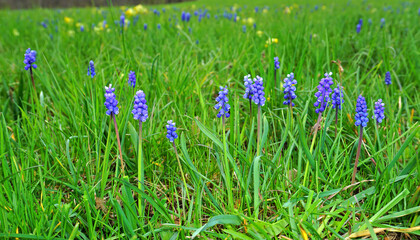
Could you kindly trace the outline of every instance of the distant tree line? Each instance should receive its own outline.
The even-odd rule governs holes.
[[[32,8],[39,7],[44,8],[61,8],[78,7],[107,6],[109,0],[0,0],[0,8],[9,8],[13,9]],[[183,2],[187,0],[140,0],[142,1],[136,0],[115,0],[110,2],[114,5],[131,5],[144,4],[148,5],[153,4],[159,4],[172,3]]]

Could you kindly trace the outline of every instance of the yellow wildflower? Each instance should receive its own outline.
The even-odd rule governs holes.
[[[136,5],[134,8],[134,12],[137,14],[144,14],[148,12],[147,7],[146,9],[143,5],[139,4],[140,5]]]
[[[264,8],[262,12],[265,14],[268,13],[268,9]]]
[[[64,19],[65,23],[70,24],[72,24],[74,20],[73,19],[66,16],[65,18],[64,16]]]
[[[259,29],[256,33],[258,37],[261,37],[263,34],[264,33],[260,30]]]
[[[19,36],[20,34],[18,30],[17,29],[13,29],[13,35],[15,36]]]
[[[129,8],[125,11],[125,15],[128,17],[132,17],[131,16],[135,15],[135,11],[131,8]]]
[[[268,47],[268,45],[275,44],[279,43],[278,42],[278,39],[276,38],[269,38],[266,42],[265,47]]]
[[[284,13],[285,11],[286,14],[290,14],[291,13],[291,9],[289,7],[285,7]]]
[[[255,23],[255,19],[251,18],[248,18],[247,21],[248,26],[249,25],[253,25]]]

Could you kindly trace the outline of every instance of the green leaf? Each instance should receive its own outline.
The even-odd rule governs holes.
[[[217,224],[222,225],[239,225],[242,223],[242,219],[238,216],[234,215],[220,215],[213,217],[204,225],[198,229],[193,233],[192,238],[193,239],[197,236],[202,232],[209,228],[210,228]]]

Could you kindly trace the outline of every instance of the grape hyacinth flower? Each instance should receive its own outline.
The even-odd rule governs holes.
[[[285,101],[283,103],[284,105],[288,105],[291,107],[295,106],[295,104],[291,101],[296,98],[295,92],[296,88],[294,85],[297,84],[297,80],[295,79],[294,78],[294,74],[293,72],[289,74],[288,73],[287,78],[284,79],[284,85],[283,83],[284,91],[284,97]]]
[[[147,102],[145,98],[145,94],[142,90],[138,90],[140,91],[137,91],[135,96],[134,99],[134,104],[132,112],[133,116],[134,119],[139,120],[142,122],[144,122],[147,120],[148,116],[148,109]]]
[[[332,108],[336,110],[335,117],[335,122],[336,126],[335,131],[335,137],[337,134],[337,130],[338,116],[338,112],[339,108],[341,111],[342,104],[344,101],[342,88],[338,83],[337,86],[333,91],[332,96]]]
[[[119,108],[117,107],[118,103],[117,99],[116,101],[116,96],[114,92],[115,92],[115,88],[112,88],[112,84],[111,84],[107,87],[105,86],[106,93],[105,94],[105,101],[104,105],[106,106],[107,110],[106,114],[110,116],[115,115],[117,115],[119,112]]]
[[[383,28],[385,24],[385,18],[383,18],[379,21],[381,22],[380,28]]]
[[[47,28],[47,24],[45,22],[41,22],[41,25],[45,28]]]
[[[357,100],[356,108],[355,121],[355,125],[358,126],[366,127],[369,120],[368,117],[367,109],[367,105],[365,99],[362,95],[360,95]]]
[[[161,28],[161,24],[157,24],[157,29],[160,30]]]
[[[124,164],[122,156],[121,145],[117,124],[115,116],[119,113],[119,108],[117,107],[118,101],[116,100],[115,89],[116,88],[112,88],[112,84],[110,84],[107,88],[105,85],[105,90],[106,92],[104,96],[105,96],[105,101],[104,105],[105,105],[107,109],[106,114],[110,116],[111,117],[111,121],[113,120],[116,133],[121,163],[121,169],[123,174],[124,172]],[[117,170],[118,168],[118,162],[117,164]]]
[[[357,34],[359,34],[361,30],[361,26],[362,27],[360,24],[357,24],[356,29]]]
[[[245,34],[246,32],[246,26],[244,24],[242,27],[242,30]]]
[[[317,88],[318,88],[318,92],[315,93],[315,97],[317,97],[317,101],[314,104],[315,107],[319,107],[315,110],[317,114],[318,113],[322,113],[325,110],[328,105],[328,103],[330,100],[330,95],[332,91],[331,86],[333,84],[332,73],[330,72],[331,73],[326,73],[324,74],[325,78],[322,78]]]
[[[279,59],[278,57],[274,57],[274,82],[275,86],[274,86],[276,89],[277,85],[277,71],[280,67]]]
[[[356,175],[358,162],[360,154],[361,146],[363,139],[363,128],[366,127],[369,120],[368,117],[367,109],[367,105],[365,99],[362,95],[360,95],[357,100],[356,106],[355,123],[356,126],[360,126],[359,139],[358,146],[355,163],[352,176],[352,184],[356,183],[355,182],[355,177]]]
[[[280,68],[280,64],[279,59],[278,57],[274,57],[274,69],[276,70]]]
[[[389,71],[387,73],[386,71],[385,78],[385,83],[386,85],[390,85],[392,83],[391,79],[391,75]]]
[[[125,16],[123,13],[120,17],[120,22],[119,22],[121,27],[124,28],[125,26]]]
[[[253,93],[252,89],[253,81],[250,74],[249,74],[245,76],[244,77],[245,94],[243,95],[243,99],[244,98],[249,100],[250,111],[250,115],[252,115],[252,101]]]
[[[174,122],[171,120],[169,120],[167,125],[166,124],[167,133],[166,137],[168,138],[170,142],[174,142],[174,140],[178,138],[178,136],[176,132],[176,128],[177,129]]]
[[[333,91],[331,98],[332,102],[332,108],[335,109],[340,109],[341,111],[341,107],[342,103],[344,103],[342,87],[338,84],[337,85],[337,86]]]
[[[255,79],[254,77],[254,82],[252,86],[253,97],[252,98],[253,102],[259,106],[260,107],[265,105],[265,100],[266,102],[263,84],[263,78],[259,76],[258,75]]]
[[[147,25],[148,27],[147,23],[144,23],[144,27],[143,25],[144,30],[147,30]]]
[[[129,74],[128,78],[128,82],[129,86],[131,86],[134,90],[136,83],[136,76],[134,71],[130,71]]]
[[[34,64],[36,60],[36,51],[32,50],[29,48],[28,48],[25,53],[24,56],[24,60],[23,62],[25,65],[24,69],[30,71],[30,73],[32,84],[35,92],[36,94],[35,81],[34,83],[33,70],[31,69],[36,69],[38,65]]]
[[[96,74],[94,66],[94,62],[92,60],[89,62],[87,74],[89,77],[90,75],[92,79]]]
[[[28,48],[25,53],[24,58],[25,70],[31,70],[32,68],[36,69],[37,67],[37,65],[33,63],[36,61],[36,57],[37,53],[35,50],[30,50],[32,49]]]
[[[215,105],[215,109],[219,110],[219,112],[217,115],[218,119],[219,118],[223,117],[223,123],[225,120],[225,118],[229,118],[230,114],[229,112],[230,108],[230,106],[228,103],[228,99],[227,94],[228,96],[228,90],[226,86],[224,87],[220,86],[220,89],[218,97],[216,98],[217,104]]]
[[[372,117],[374,120],[375,118],[378,125],[382,122],[385,117],[384,112],[384,105],[385,105],[382,101],[382,99],[378,99],[378,100],[379,101],[375,102],[374,115]]]

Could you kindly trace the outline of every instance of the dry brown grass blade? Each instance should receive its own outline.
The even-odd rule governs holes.
[[[394,232],[404,233],[408,233],[420,230],[420,226],[415,226],[417,227],[399,229],[395,228],[373,228],[373,231],[376,233],[380,233],[385,231]],[[364,237],[371,236],[369,230],[365,230],[361,231],[352,234],[346,239],[350,239]]]

